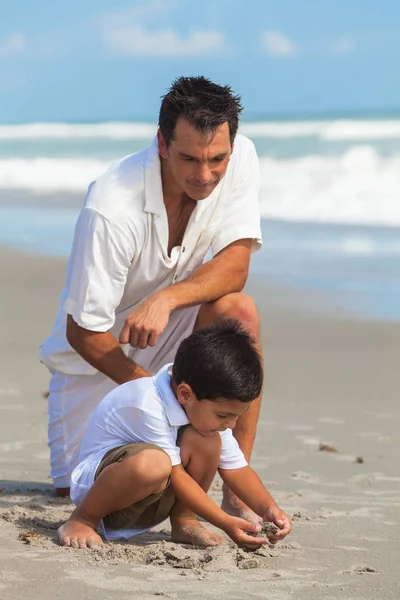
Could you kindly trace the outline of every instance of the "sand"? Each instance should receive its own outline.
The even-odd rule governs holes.
[[[37,346],[51,328],[64,275],[65,261],[31,256],[1,248],[0,261],[1,310],[0,413],[0,596],[1,600],[74,597],[78,600],[120,598],[211,598],[328,599],[400,599],[398,568],[400,530],[399,408],[398,403],[400,325],[365,322],[353,322],[296,309],[296,298],[287,299],[287,291],[251,279],[247,289],[255,298],[261,311],[266,367],[266,387],[252,465],[293,521],[293,533],[282,543],[255,553],[244,552],[228,542],[221,548],[201,549],[170,543],[168,520],[154,531],[124,543],[107,543],[97,551],[60,548],[56,543],[56,529],[71,511],[70,501],[53,498],[48,473],[48,452],[46,444],[46,401],[42,393],[47,389],[48,373],[37,361]],[[221,482],[216,480],[210,493],[217,502],[221,499]]]

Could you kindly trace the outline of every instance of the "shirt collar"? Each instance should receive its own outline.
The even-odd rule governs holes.
[[[170,425],[179,427],[190,423],[185,412],[179,403],[171,387],[171,372],[172,364],[168,364],[161,369],[153,378],[154,383],[160,396],[166,411],[167,418]]]
[[[157,136],[155,136],[151,145],[148,149],[145,165],[145,202],[144,211],[159,215],[165,209],[164,204],[162,186],[160,162]]]

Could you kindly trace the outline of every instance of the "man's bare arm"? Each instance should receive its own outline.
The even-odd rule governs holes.
[[[148,372],[125,356],[118,342],[110,332],[94,332],[80,327],[73,319],[71,315],[67,316],[67,328],[66,333],[68,342],[76,352],[82,356],[87,362],[100,371],[119,384],[145,376],[149,376]]]
[[[167,325],[171,313],[175,310],[209,302],[230,293],[241,291],[246,283],[250,259],[252,240],[246,239],[234,242],[215,256],[212,260],[196,269],[186,280],[168,287],[155,294],[135,309],[127,319],[123,328],[118,342],[110,332],[94,332],[80,327],[69,314],[67,320],[67,339],[72,348],[94,367],[119,384],[150,374],[124,355],[119,343],[130,343],[134,347],[144,348],[155,345],[159,336]]]
[[[205,303],[210,302],[228,294],[241,291],[245,285],[247,280],[251,254],[252,239],[243,239],[232,243],[221,251],[210,261],[200,266],[185,280],[167,288],[162,292],[171,303],[174,310]]]
[[[167,325],[171,313],[176,310],[198,305],[216,300],[228,294],[242,291],[247,279],[251,253],[252,239],[242,239],[231,244],[218,253],[212,260],[200,266],[186,279],[157,292],[136,308],[128,317],[121,331],[119,339],[120,343],[129,343],[134,347],[145,348],[156,344],[159,336]]]

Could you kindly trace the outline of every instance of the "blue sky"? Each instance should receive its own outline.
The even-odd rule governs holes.
[[[400,3],[396,0],[337,0],[333,2],[310,0],[148,0],[141,1],[109,0],[34,0],[14,0],[0,5],[0,122],[14,122],[44,120],[92,121],[108,119],[156,119],[160,98],[174,77],[181,75],[202,74],[220,83],[229,83],[242,97],[247,119],[271,114],[319,113],[329,111],[375,111],[400,108]]]

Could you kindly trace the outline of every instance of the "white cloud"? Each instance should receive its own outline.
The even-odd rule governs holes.
[[[334,54],[342,55],[346,55],[354,51],[355,47],[355,42],[352,38],[348,37],[342,37],[334,44],[332,49]]]
[[[98,15],[95,19],[95,23],[109,27],[117,27],[125,25],[143,25],[147,22],[154,23],[155,20],[159,20],[168,15],[177,4],[177,0],[149,0],[132,7],[107,11]]]
[[[0,39],[0,59],[8,58],[15,55],[21,54],[26,48],[26,42],[25,38],[23,34],[19,32],[11,33],[6,39]]]
[[[298,49],[295,43],[287,36],[278,31],[274,31],[270,30],[265,32],[262,41],[262,46],[265,52],[269,55],[282,58],[292,56],[297,53]]]
[[[151,31],[141,26],[129,25],[107,29],[102,32],[102,38],[108,49],[117,54],[128,56],[140,56],[165,58],[184,57],[195,57],[209,55],[226,55],[230,52],[224,34],[218,30],[204,29],[195,30],[185,37],[178,34],[175,30],[168,28]]]

